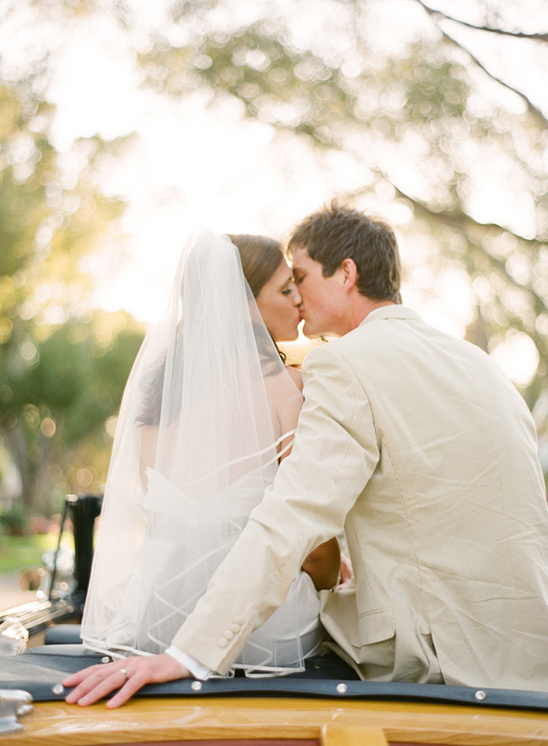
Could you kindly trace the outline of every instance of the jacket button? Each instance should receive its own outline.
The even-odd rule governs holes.
[[[241,628],[240,624],[235,624],[237,623],[230,625],[230,630],[231,636],[232,638],[233,634],[236,634],[240,632]]]
[[[227,647],[228,643],[228,641],[227,639],[223,637],[224,638],[220,638],[218,642],[219,647],[223,648]]]
[[[234,636],[234,634],[232,630],[230,629],[226,631],[225,631],[224,635],[227,640],[231,640]]]
[[[242,616],[237,616],[236,618],[235,616],[234,622],[239,625],[243,625],[245,620],[244,619]]]

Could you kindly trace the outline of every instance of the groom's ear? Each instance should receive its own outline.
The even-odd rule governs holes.
[[[349,258],[345,258],[341,264],[340,267],[343,273],[343,283],[347,291],[351,289],[356,285],[358,277],[358,272],[357,267],[353,259]]]

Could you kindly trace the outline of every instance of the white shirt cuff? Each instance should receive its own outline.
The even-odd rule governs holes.
[[[170,645],[164,652],[168,654],[182,665],[185,666],[194,678],[202,680],[206,680],[211,677],[213,671],[199,662],[189,655],[184,652],[174,645]]]

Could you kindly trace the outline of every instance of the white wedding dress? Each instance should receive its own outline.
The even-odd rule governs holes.
[[[302,400],[267,333],[242,271],[238,252],[227,237],[205,232],[193,236],[184,248],[167,314],[159,325],[147,335],[128,381],[115,439],[82,628],[84,645],[112,655],[163,653],[204,592],[211,577],[234,544],[252,512],[275,477],[281,447],[288,448]],[[243,668],[247,675],[274,675],[302,670],[304,659],[318,650],[322,639],[319,597],[308,574],[299,573],[284,602],[250,638],[233,668]]]

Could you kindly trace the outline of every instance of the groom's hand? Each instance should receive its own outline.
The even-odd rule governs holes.
[[[62,683],[66,687],[75,687],[66,698],[67,703],[76,703],[82,706],[90,705],[103,698],[115,690],[120,690],[106,703],[108,708],[115,708],[123,704],[136,692],[145,685],[151,683],[162,683],[182,678],[190,677],[190,671],[167,653],[157,655],[132,657],[106,664],[95,665],[82,670],[64,679]]]

